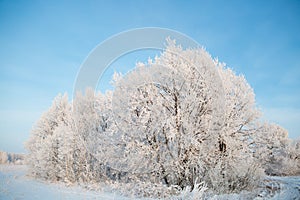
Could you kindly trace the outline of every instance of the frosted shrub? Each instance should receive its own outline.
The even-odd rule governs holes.
[[[292,140],[288,138],[288,132],[277,124],[264,123],[257,128],[254,140],[256,148],[255,149],[254,154],[256,158],[261,164],[265,171],[269,175],[295,175],[300,174],[300,144],[299,140]]]
[[[218,193],[220,194],[227,193],[238,193],[244,190],[252,190],[257,187],[261,181],[262,176],[263,172],[259,165],[252,160],[251,159],[231,160],[225,158],[219,161],[213,168],[209,170],[208,174],[209,178],[208,186]]]
[[[296,140],[290,140],[287,145],[287,146],[284,150],[285,152],[285,156],[282,156],[280,161],[281,167],[279,174],[284,175],[291,176],[300,175],[300,140],[298,139]]]
[[[193,189],[189,186],[182,190],[178,196],[173,199],[176,200],[174,199],[182,200],[189,200],[204,199],[205,195],[205,191],[208,189],[206,185],[202,182],[203,183],[195,183]]]

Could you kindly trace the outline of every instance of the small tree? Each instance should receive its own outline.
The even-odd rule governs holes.
[[[300,168],[300,146],[299,140],[292,140],[288,138],[288,131],[276,124],[271,123],[265,123],[257,129],[257,137],[254,142],[256,147],[255,155],[256,157],[262,165],[268,175],[299,175],[300,173],[299,166]]]
[[[286,149],[285,149],[287,157],[286,155],[283,159],[283,160],[282,174],[291,176],[294,175],[300,175],[300,138],[294,140],[290,140]]]
[[[27,162],[30,166],[31,171],[33,175],[37,177],[42,178],[53,180],[58,180],[57,173],[58,175],[58,171],[56,168],[58,164],[58,160],[59,148],[60,139],[56,137],[56,134],[54,134],[56,128],[63,124],[67,124],[68,119],[70,116],[70,103],[69,105],[67,94],[63,95],[63,96],[59,94],[54,100],[51,106],[48,111],[43,114],[37,123],[33,128],[31,132],[31,135],[25,146],[30,154],[27,157]]]
[[[256,136],[254,140],[255,146],[256,147],[255,151],[255,155],[264,168],[266,173],[272,175],[277,175],[281,174],[282,162],[283,158],[287,156],[286,150],[289,142],[288,137],[288,132],[277,124],[265,123],[259,127],[256,131]]]

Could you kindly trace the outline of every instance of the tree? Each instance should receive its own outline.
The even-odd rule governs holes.
[[[9,163],[8,158],[7,152],[1,151],[0,152],[0,164],[4,164]]]
[[[29,153],[28,160],[32,174],[36,177],[54,181],[64,181],[69,183],[99,181],[101,177],[105,176],[105,167],[101,159],[104,155],[102,147],[104,148],[103,134],[110,128],[111,120],[109,113],[111,93],[104,95],[99,93],[95,94],[93,90],[88,88],[84,94],[78,93],[75,98],[72,105],[68,101],[67,95],[62,96],[58,95],[54,100],[52,105],[47,112],[43,114],[32,131],[29,139],[26,144]]]
[[[300,173],[299,169],[300,163],[299,154],[300,156],[299,145],[299,140],[292,140],[288,138],[288,134],[287,130],[276,124],[272,123],[266,123],[266,122],[260,126],[256,131],[258,132],[255,141],[256,148],[255,155],[264,168],[266,173],[270,175],[296,175]]]
[[[105,142],[103,140],[105,132],[106,132],[110,125],[110,117],[107,112],[109,108],[107,100],[111,94],[107,93],[106,95],[99,93],[95,93],[91,88],[87,88],[84,95],[80,93],[77,94],[73,103],[73,111],[72,115],[73,123],[72,130],[77,142],[77,146],[74,157],[76,158],[76,177],[83,181],[97,180],[104,175],[103,154],[100,153],[104,151],[103,150]]]
[[[189,186],[193,187],[197,180],[206,182],[217,190],[220,185],[216,186],[214,182],[222,182],[223,186],[233,178],[247,177],[243,180],[245,188],[250,188],[254,183],[253,178],[259,177],[259,170],[256,165],[254,170],[247,170],[255,164],[250,149],[250,136],[253,132],[251,125],[257,119],[258,113],[255,107],[254,94],[250,86],[242,76],[238,76],[214,59],[203,49],[197,49],[183,50],[173,42],[169,40],[169,45],[161,56],[154,61],[150,60],[147,64],[138,64],[135,70],[123,77],[117,76],[117,86],[114,93],[113,103],[114,117],[120,129],[115,131],[116,143],[111,145],[117,148],[116,152],[120,155],[117,162],[119,166],[126,167],[129,175],[140,180],[149,180],[155,183],[162,183],[169,186],[176,185],[182,188]],[[233,168],[238,169],[239,161],[245,158],[250,165],[243,170],[244,174],[236,174],[236,177],[232,176],[225,177],[226,170]],[[225,191],[236,191],[238,185],[233,186],[229,185]],[[220,84],[216,83],[219,79],[225,90],[218,90]],[[225,103],[220,102],[220,93],[225,99]]]
[[[286,155],[283,159],[283,165],[282,174],[285,175],[291,176],[294,175],[300,175],[300,138],[293,140],[289,140],[289,142],[287,148],[285,149],[287,157]]]
[[[25,146],[30,154],[27,157],[27,162],[30,166],[31,172],[34,176],[41,178],[53,180],[57,180],[58,171],[56,167],[58,163],[58,146],[60,142],[59,138],[56,137],[55,131],[58,126],[65,124],[66,126],[69,116],[70,118],[70,110],[71,108],[68,99],[67,94],[61,95],[59,94],[54,100],[51,106],[48,111],[44,113],[33,128],[30,137]]]

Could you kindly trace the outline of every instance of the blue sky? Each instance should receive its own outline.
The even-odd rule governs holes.
[[[135,28],[148,27],[159,27],[173,29],[188,35],[202,45],[215,57],[224,62],[238,73],[243,73],[255,91],[258,105],[265,114],[264,118],[277,123],[286,128],[290,133],[290,137],[295,138],[300,136],[300,14],[300,2],[296,0],[234,1],[131,1],[28,1],[18,1],[0,0],[0,138],[0,150],[16,152],[24,152],[23,143],[29,136],[30,129],[42,113],[50,106],[53,99],[58,93],[68,92],[71,97],[74,81],[81,64],[95,46],[109,37],[122,31]],[[113,64],[112,67],[133,66],[136,59],[131,56],[130,60],[125,58]],[[145,59],[142,55],[141,60]]]

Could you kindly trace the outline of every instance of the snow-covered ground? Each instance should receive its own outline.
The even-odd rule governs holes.
[[[274,196],[270,199],[275,199],[282,200],[280,199],[286,200],[284,199],[291,200],[289,199],[299,200],[300,198],[300,176],[295,176],[293,177],[267,177],[266,180],[268,183],[266,184],[269,192],[274,193]]]
[[[0,165],[0,200],[21,199],[39,200],[42,199],[91,199],[118,200],[127,200],[132,198],[125,197],[117,193],[104,191],[99,192],[86,190],[78,186],[71,186],[67,187],[66,185],[58,183],[49,183],[32,179],[26,176],[27,167],[24,165]],[[300,177],[266,177],[265,184],[262,189],[259,196],[255,198],[256,200],[263,199],[289,199],[300,200]],[[230,195],[209,195],[211,199],[244,199],[250,194],[232,194]]]
[[[0,199],[3,200],[24,199],[33,200],[47,200],[72,199],[96,199],[119,200],[130,199],[114,193],[106,192],[102,192],[88,191],[84,189],[77,186],[68,187],[63,184],[49,183],[32,179],[26,176],[27,167],[24,165],[0,165]]]

